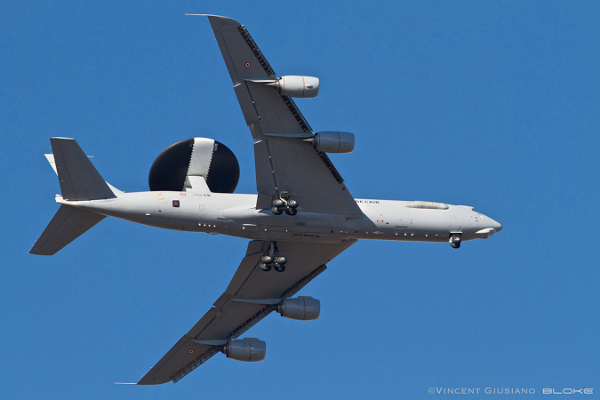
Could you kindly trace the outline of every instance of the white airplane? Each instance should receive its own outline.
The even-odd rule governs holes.
[[[319,79],[305,76],[277,76],[243,25],[229,18],[207,15],[234,85],[234,90],[254,141],[257,194],[233,194],[239,178],[239,165],[233,153],[223,144],[212,139],[194,138],[175,143],[160,154],[150,169],[149,192],[125,193],[105,182],[74,139],[50,138],[53,154],[46,156],[58,175],[62,194],[55,197],[60,208],[30,252],[42,255],[54,254],[107,216],[111,216],[146,225],[168,229],[221,234],[250,239],[247,251],[227,289],[208,311],[137,384],[146,385],[176,382],[220,351],[233,359],[249,362],[265,359],[266,343],[254,338],[237,339],[254,325],[273,311],[291,319],[312,320],[319,317],[321,302],[310,297],[291,297],[326,269],[326,264],[360,239],[411,241],[448,243],[457,249],[463,241],[489,237],[503,228],[499,223],[469,207],[433,202],[354,199],[326,153],[351,153],[354,147],[354,134],[342,132],[313,132],[291,97],[316,97],[319,89]]]

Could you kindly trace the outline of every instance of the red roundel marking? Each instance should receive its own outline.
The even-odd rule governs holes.
[[[188,354],[194,354],[194,350],[192,349],[191,348],[188,352]]]
[[[186,193],[180,193],[180,196],[185,197],[186,195]]]
[[[245,62],[244,65],[245,68],[249,68],[251,67],[251,63],[249,62]]]

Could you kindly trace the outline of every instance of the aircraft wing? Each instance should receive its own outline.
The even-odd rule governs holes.
[[[289,196],[299,202],[299,210],[342,214],[350,218],[361,218],[363,214],[346,187],[343,180],[326,153],[315,150],[311,144],[301,140],[312,136],[312,130],[293,100],[287,96],[281,95],[277,89],[264,84],[264,80],[274,79],[276,74],[244,26],[235,20],[218,16],[208,16],[211,25],[234,86],[235,92],[246,122],[249,127],[255,142],[255,161],[258,196],[257,209],[269,209],[273,198],[282,192],[289,192]]]
[[[247,252],[228,287],[210,309],[137,384],[142,385],[162,384],[171,381],[176,382],[206,361],[219,351],[218,346],[229,340],[237,338],[275,309],[276,305],[241,302],[237,300],[282,299],[292,296],[328,267],[324,265],[357,241],[355,240],[336,243],[277,242],[279,252],[287,256],[286,272],[265,273],[258,265],[261,258],[269,249],[270,241],[250,241]]]

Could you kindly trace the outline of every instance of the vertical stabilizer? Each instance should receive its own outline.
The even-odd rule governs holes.
[[[62,195],[65,200],[89,200],[111,198],[116,196],[103,179],[74,139],[62,138],[50,138],[57,172],[59,178]]]

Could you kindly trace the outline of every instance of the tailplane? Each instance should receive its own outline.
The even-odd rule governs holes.
[[[103,179],[74,139],[60,138],[50,138],[54,155],[45,155],[58,176],[63,199],[71,201],[82,201],[114,198],[116,189],[107,184]],[[53,255],[102,220],[106,216],[63,204],[59,209],[30,252],[31,254],[46,255]]]
[[[65,205],[61,205],[59,209],[30,252],[31,254],[46,255],[53,255],[106,217],[105,216],[80,209]]]

